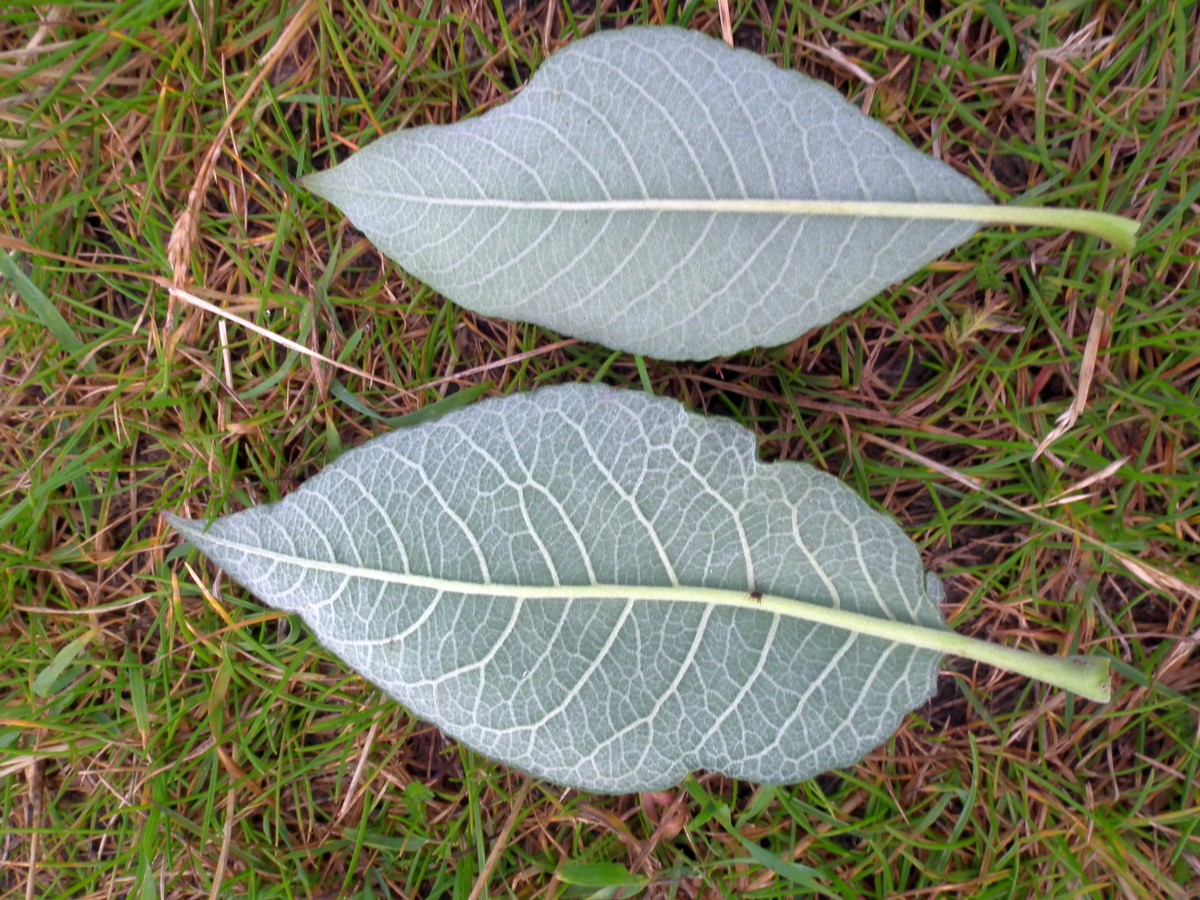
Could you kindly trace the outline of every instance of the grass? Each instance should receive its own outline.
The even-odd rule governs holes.
[[[453,307],[385,261],[328,205],[299,190],[295,180],[392,128],[451,120],[502,102],[555,46],[598,27],[669,20],[719,35],[716,2],[524,4],[244,3],[124,3],[57,6],[14,0],[0,18],[0,278],[0,809],[0,897],[541,897],[641,895],[649,897],[1194,896],[1200,880],[1200,653],[1200,350],[1200,149],[1195,10],[1182,3],[733,3],[734,41],[831,83],[881,121],[975,177],[994,197],[1126,213],[1144,222],[1135,253],[1125,256],[1086,236],[996,227],[864,308],[786,346],[698,366],[644,361]],[[787,788],[762,788],[701,772],[670,792],[613,798],[561,791],[469,753],[385,700],[294,627],[179,547],[159,513],[225,511],[283,496],[341,452],[435,404],[593,377],[655,391],[757,428],[766,457],[802,459],[836,474],[902,521],[947,584],[946,616],[959,632],[1016,646],[1111,655],[1116,673],[1112,703],[1096,706],[996,670],[948,661],[939,695],[858,766]],[[170,297],[173,280],[208,302],[376,380],[345,371]],[[1034,452],[1077,398],[1075,422],[1038,457]]]

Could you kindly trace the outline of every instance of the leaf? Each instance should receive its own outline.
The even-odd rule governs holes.
[[[757,782],[788,783],[855,762],[890,735],[904,714],[931,696],[942,652],[977,646],[1021,660],[1029,655],[967,639],[947,630],[938,609],[940,583],[924,573],[916,548],[889,519],[871,510],[839,481],[796,462],[759,463],[753,434],[730,421],[694,416],[672,401],[594,385],[570,385],[480,403],[427,424],[390,433],[346,454],[282,502],[203,523],[169,517],[182,535],[266,603],[301,615],[324,645],[415,713],[482,753],[562,785],[612,793],[663,788],[698,766]],[[1049,660],[1075,671],[1079,658]]]
[[[99,633],[98,628],[92,627],[59,650],[51,662],[34,678],[33,691],[37,697],[44,699],[53,695],[59,687],[60,680],[69,667],[73,664],[89,643],[93,641]]]
[[[601,889],[600,891],[582,895],[595,898],[606,897],[635,897],[644,888],[648,880],[645,876],[631,874],[626,867],[618,863],[608,862],[561,862],[555,872],[555,877],[564,884],[587,888]]]
[[[632,28],[578,40],[550,58],[515,99],[485,115],[452,125],[414,128],[385,136],[329,171],[306,177],[306,187],[338,206],[386,254],[447,297],[481,314],[528,321],[618,349],[668,359],[701,359],[789,341],[857,306],[970,237],[983,220],[1089,228],[1129,248],[1136,223],[1092,212],[994,206],[973,182],[907,144],[824,85],[697,33],[666,27]]]

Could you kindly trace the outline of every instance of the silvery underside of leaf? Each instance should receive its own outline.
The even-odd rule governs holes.
[[[480,403],[435,422],[385,435],[345,455],[282,502],[204,523],[171,518],[185,537],[267,604],[301,615],[322,643],[408,708],[483,753],[559,784],[609,792],[648,790],[675,784],[691,769],[706,768],[762,783],[790,783],[857,760],[889,737],[904,714],[932,695],[941,653],[795,618],[787,604],[842,610],[887,623],[914,623],[944,633],[938,579],[927,579],[914,544],[886,517],[872,510],[837,480],[798,463],[759,463],[753,434],[733,423],[689,414],[676,402],[598,386],[570,385]]]
[[[992,204],[973,182],[873,121],[829,87],[708,37],[678,28],[632,28],[595,35],[571,44],[547,60],[515,99],[483,115],[451,125],[405,129],[377,140],[342,164],[306,179],[308,188],[339,206],[384,253],[447,297],[479,313],[535,323],[622,350],[667,359],[702,359],[787,342],[859,305],[967,239],[978,227],[972,222],[886,217],[860,204]],[[810,204],[801,210],[779,206],[779,200]],[[850,202],[850,212],[827,206]]]

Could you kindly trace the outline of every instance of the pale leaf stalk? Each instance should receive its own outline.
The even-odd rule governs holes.
[[[1103,657],[1079,655],[1060,657],[1016,649],[966,636],[951,630],[932,628],[912,623],[892,621],[778,597],[763,596],[762,604],[787,615],[814,623],[827,625],[920,648],[952,655],[993,666],[1028,677],[1097,702],[1108,702],[1111,698],[1109,661]]]

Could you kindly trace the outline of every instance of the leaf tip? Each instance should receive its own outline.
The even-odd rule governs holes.
[[[198,524],[197,520],[182,517],[169,512],[162,512],[163,517],[170,526],[185,539],[191,541],[192,536],[199,533]]]
[[[322,188],[322,182],[323,176],[327,173],[320,171],[316,171],[300,176],[299,181],[300,185],[306,190],[324,199],[328,199],[325,194]]]
[[[313,171],[299,177],[298,181],[302,188],[328,202],[338,205],[338,188],[345,186],[344,177],[346,173],[342,169],[342,165],[340,163],[326,169]]]

